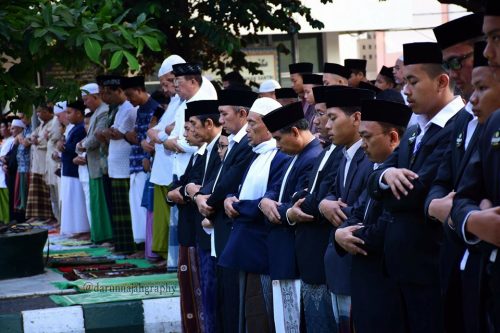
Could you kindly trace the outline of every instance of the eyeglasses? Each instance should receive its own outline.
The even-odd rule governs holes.
[[[462,56],[452,57],[447,60],[443,61],[443,66],[447,71],[452,70],[460,70],[463,66],[463,61],[473,55],[473,51],[469,53]]]
[[[218,143],[218,149],[222,150],[228,147],[228,144],[224,144]]]

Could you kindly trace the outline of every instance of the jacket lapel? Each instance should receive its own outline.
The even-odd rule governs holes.
[[[344,189],[349,189],[351,186],[351,184],[358,168],[358,166],[359,162],[363,159],[364,153],[363,149],[359,148],[356,152],[351,163],[348,171]],[[347,197],[344,196],[348,193],[345,193],[343,197],[342,198],[347,201]]]
[[[455,189],[463,174],[472,154],[476,149],[481,130],[481,126],[482,125],[478,124],[471,139],[467,148],[462,157],[457,173],[457,177],[455,181]]]

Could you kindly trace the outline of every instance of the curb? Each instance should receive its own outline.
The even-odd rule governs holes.
[[[62,333],[70,332],[74,333],[123,332],[143,332],[148,333],[157,332],[168,333],[181,332],[180,311],[180,297],[162,298],[139,301],[106,303],[77,306],[61,307],[23,311],[19,313],[4,315],[0,315],[0,333]]]

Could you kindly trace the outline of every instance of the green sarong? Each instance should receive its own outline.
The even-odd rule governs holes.
[[[9,200],[9,192],[7,188],[0,188],[0,222],[7,224],[10,222]]]
[[[170,206],[166,202],[166,198],[169,188],[166,186],[154,185],[154,197],[153,220],[153,230],[152,251],[156,253],[165,259],[168,257],[169,224],[170,222]]]
[[[97,243],[108,241],[113,239],[113,235],[111,222],[103,187],[102,178],[89,179],[90,196],[91,224],[91,238],[92,242]]]

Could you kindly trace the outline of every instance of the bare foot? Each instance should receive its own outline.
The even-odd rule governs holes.
[[[132,254],[128,256],[127,257],[127,258],[134,259],[144,259],[144,251],[139,251],[137,252]]]

